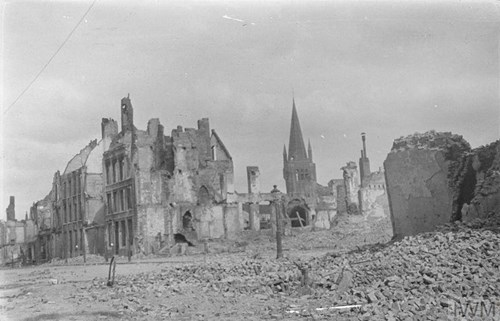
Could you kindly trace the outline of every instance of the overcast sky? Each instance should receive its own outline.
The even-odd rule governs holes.
[[[499,60],[500,17],[497,2],[435,1],[355,2],[283,1],[268,3],[258,1],[230,2],[100,1],[96,2],[80,25],[46,68],[16,103],[12,104],[62,44],[92,3],[88,1],[7,2],[3,7],[3,61],[2,164],[0,218],[4,219],[9,195],[16,195],[16,218],[22,219],[32,202],[43,198],[50,191],[54,172],[63,171],[68,161],[92,139],[100,138],[100,118],[109,117],[119,120],[120,99],[129,93],[133,104],[136,128],[145,129],[149,118],[160,118],[167,134],[176,126],[195,127],[198,119],[208,117],[234,159],[236,191],[246,192],[246,165],[260,166],[262,191],[270,191],[274,183],[285,190],[282,174],[282,148],[288,144],[293,92],[306,145],[310,138],[317,168],[318,182],[325,185],[331,178],[341,178],[340,167],[350,160],[359,160],[361,144],[360,132],[366,132],[368,153],[373,171],[381,166],[396,137],[432,129],[460,134],[475,147],[494,141],[500,137]]]

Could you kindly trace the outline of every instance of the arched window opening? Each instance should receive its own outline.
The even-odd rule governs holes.
[[[183,215],[182,222],[184,231],[185,230],[193,231],[194,230],[193,226],[193,222],[192,215],[190,211],[188,211]]]
[[[205,205],[210,203],[210,195],[207,188],[204,186],[202,186],[199,190],[198,196],[198,200],[200,204]]]

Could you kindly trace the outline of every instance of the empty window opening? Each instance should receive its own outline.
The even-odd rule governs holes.
[[[122,222],[121,220],[121,244],[124,248],[127,245],[126,242],[127,235],[126,222],[124,219]]]
[[[200,204],[209,204],[210,202],[210,195],[207,188],[204,186],[202,186],[199,190],[198,196],[198,200]]]
[[[211,146],[212,161],[213,160],[217,160],[216,146]]]
[[[126,192],[126,199],[127,209],[132,209],[132,196],[131,187],[127,187]]]
[[[118,254],[119,252],[120,243],[119,245],[120,237],[119,222],[115,222],[114,230],[115,234],[114,250],[115,254]]]
[[[116,160],[113,160],[111,164],[112,168],[112,183],[115,183],[117,180],[116,163]]]
[[[107,212],[109,213],[113,213],[112,201],[112,197],[111,193],[108,193],[107,196]]]
[[[121,159],[119,161],[119,179],[121,182],[124,178],[124,161],[125,160]]]

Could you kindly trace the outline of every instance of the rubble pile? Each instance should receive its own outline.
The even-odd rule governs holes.
[[[289,251],[293,251],[297,250],[306,251],[317,249],[329,249],[338,251],[345,250],[349,250],[364,245],[368,244],[387,243],[391,238],[391,231],[387,229],[388,222],[381,220],[376,222],[372,222],[372,228],[366,228],[363,222],[359,222],[348,227],[343,223],[338,225],[335,229],[329,230],[320,230],[312,231],[308,228],[300,229],[294,229],[290,235],[286,235],[283,239],[283,248]],[[274,235],[269,235],[266,240],[260,239],[256,242],[248,241],[247,251],[253,251],[261,253],[264,251],[275,250],[276,247]]]
[[[85,261],[83,256],[79,256],[71,258],[66,259],[62,258],[62,259],[58,258],[52,259],[50,262],[44,263],[44,265],[51,266],[77,265],[80,265],[85,263],[90,264],[101,264],[106,262],[104,257],[99,255],[87,254],[85,258]]]
[[[412,149],[441,149],[445,148],[447,151],[447,159],[456,159],[458,155],[459,155],[465,151],[470,151],[471,148],[469,143],[463,139],[463,136],[454,134],[450,132],[436,132],[435,130],[431,130],[424,133],[417,133],[403,137],[394,140],[393,145],[391,149],[391,153],[403,150]]]
[[[166,307],[161,304],[167,298],[199,298],[215,297],[227,300],[250,302],[254,300],[266,302],[265,306],[256,306],[254,312],[259,319],[272,318],[290,318],[309,316],[315,318],[330,317],[365,320],[381,319],[390,320],[428,320],[445,319],[457,311],[457,305],[473,302],[483,302],[497,304],[496,311],[500,311],[500,222],[475,221],[467,223],[453,223],[440,227],[438,231],[405,238],[401,241],[390,244],[362,247],[349,252],[336,251],[322,257],[308,258],[295,258],[291,255],[287,258],[279,260],[262,259],[257,255],[250,257],[242,252],[224,256],[207,257],[206,262],[180,265],[163,265],[159,272],[118,277],[115,288],[107,288],[109,298],[119,311],[139,313],[153,317],[164,314]],[[102,293],[106,289],[105,280],[95,280],[89,288],[89,293]],[[335,309],[335,307],[355,306],[352,308]],[[174,315],[180,311],[177,305]]]
[[[457,305],[481,301],[494,302],[500,306],[500,237],[498,228],[484,229],[484,222],[475,222],[466,225],[459,223],[441,227],[439,232],[428,233],[406,238],[400,242],[381,248],[376,248],[335,256],[328,256],[319,260],[315,271],[316,283],[320,288],[321,296],[334,304],[362,304],[361,311],[354,311],[352,315],[361,316],[367,320],[384,317],[388,320],[420,319],[425,320],[445,319],[454,313]],[[331,266],[342,266],[343,272],[349,280],[344,288],[339,288],[342,281],[335,282],[325,276],[331,275]],[[341,273],[340,280],[345,277]]]

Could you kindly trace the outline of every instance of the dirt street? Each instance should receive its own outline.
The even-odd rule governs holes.
[[[196,248],[189,249],[191,256],[134,258],[130,264],[122,257],[117,265],[115,285],[107,287],[108,266],[104,264],[82,265],[81,258],[71,259],[65,267],[61,261],[39,266],[1,271],[0,298],[2,320],[275,320],[463,320],[500,320],[500,226],[483,223],[462,224],[458,222],[444,226],[435,232],[405,238],[400,241],[375,244],[365,244],[376,239],[355,233],[345,235],[334,231],[322,231],[294,234],[284,238],[285,257],[277,261],[272,239],[256,235],[244,242],[212,242],[210,255],[196,254]],[[104,259],[97,257],[87,261],[97,262]]]

